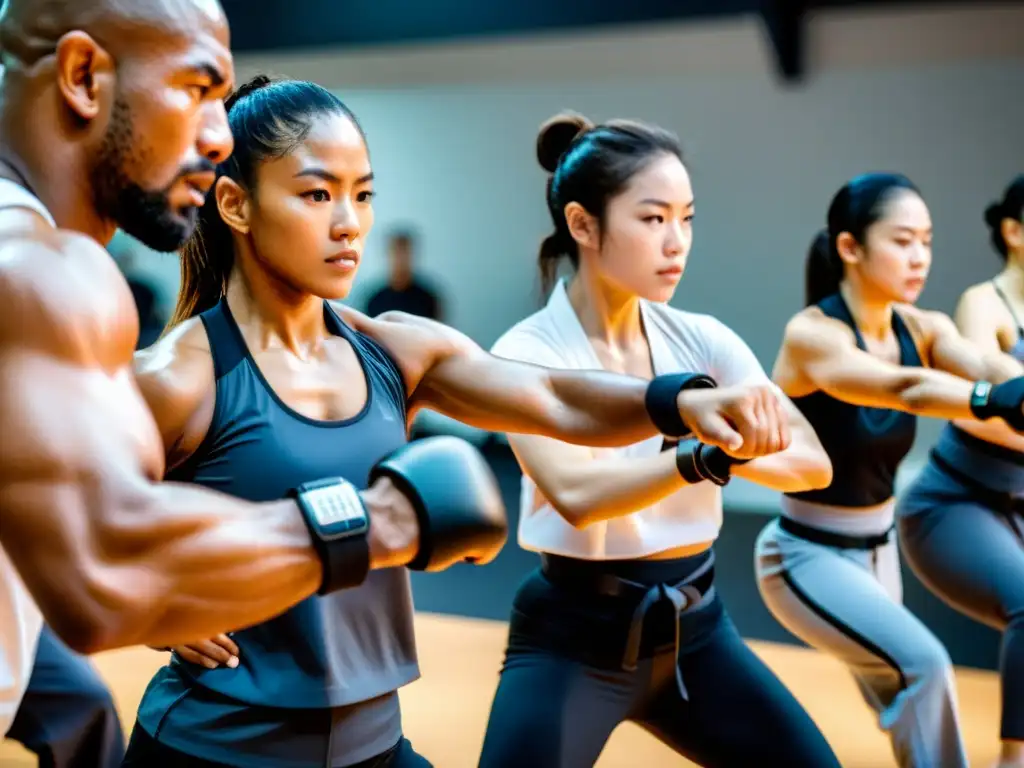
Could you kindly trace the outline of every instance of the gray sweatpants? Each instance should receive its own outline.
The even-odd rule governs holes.
[[[897,761],[904,768],[960,768],[968,765],[959,726],[954,674],[948,652],[930,630],[902,604],[902,583],[895,535],[876,549],[839,549],[811,542],[783,530],[776,519],[763,529],[756,543],[755,566],[761,595],[770,612],[789,631],[814,648],[839,658],[851,670],[867,703],[879,714],[879,727],[888,732]],[[812,518],[820,529],[855,536],[880,534],[891,527],[892,505],[867,513],[814,506],[784,498],[787,514],[808,525]]]
[[[1001,739],[1024,741],[1024,517],[1020,495],[1024,489],[1024,458],[978,442],[952,427],[946,427],[929,462],[902,497],[898,510],[902,550],[909,564],[923,584],[954,609],[1003,633],[1000,663],[1002,694]]]

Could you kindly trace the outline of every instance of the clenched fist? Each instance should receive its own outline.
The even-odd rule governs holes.
[[[766,385],[705,389],[685,389],[678,394],[677,403],[681,417],[692,430],[695,437],[705,443],[716,446],[737,459],[751,459],[785,450],[791,441],[787,415],[774,389]]]

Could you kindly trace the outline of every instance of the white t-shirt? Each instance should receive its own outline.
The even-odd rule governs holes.
[[[520,546],[529,550],[593,560],[640,558],[668,549],[716,539],[722,523],[721,487],[705,482],[683,488],[648,508],[620,517],[592,524],[581,530],[572,526],[549,504],[529,477],[523,474],[518,535]],[[745,384],[770,384],[770,380],[748,345],[726,325],[711,316],[679,310],[663,304],[641,301],[641,311],[656,375],[680,372],[696,372],[710,374],[721,387]],[[495,356],[561,369],[597,370],[603,368],[569,301],[563,281],[558,282],[546,306],[512,327],[491,348]],[[653,456],[662,451],[663,437],[657,436],[622,448],[590,448],[593,457],[603,459],[617,455],[625,459]]]
[[[41,614],[4,550],[0,546],[0,739],[9,730],[28,684],[34,663],[37,644],[43,623]],[[36,211],[53,223],[52,217],[39,200],[22,187],[6,179],[0,179],[0,209],[20,207]],[[3,525],[4,510],[0,509],[0,526]]]

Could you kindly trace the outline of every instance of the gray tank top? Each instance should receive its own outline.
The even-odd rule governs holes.
[[[413,606],[408,571],[401,568],[373,572],[362,586],[323,597],[312,596],[271,621],[232,634],[240,651],[238,668],[207,669],[174,657],[149,686],[140,708],[139,723],[162,742],[194,756],[220,762],[279,768],[286,766],[347,765],[383,752],[398,741],[401,731],[396,690],[419,677],[413,630]],[[368,400],[360,413],[345,421],[321,422],[300,415],[276,396],[254,362],[225,301],[201,315],[211,345],[216,381],[215,409],[206,439],[188,461],[168,474],[168,480],[195,483],[253,501],[279,500],[298,484],[337,474],[364,488],[373,464],[406,442],[406,392],[401,373],[387,352],[371,339],[350,329],[324,302],[326,327],[352,343],[367,382]]]

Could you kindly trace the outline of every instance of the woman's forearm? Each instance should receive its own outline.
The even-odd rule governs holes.
[[[574,527],[583,528],[598,522],[628,515],[651,506],[687,485],[676,468],[674,451],[665,451],[652,457],[596,459],[560,471],[557,477],[550,478],[542,492],[547,501]]]
[[[778,453],[757,458],[733,467],[732,474],[775,491],[787,493],[827,488],[832,483],[832,464],[813,431],[808,428],[793,429],[793,438],[789,448]]]

